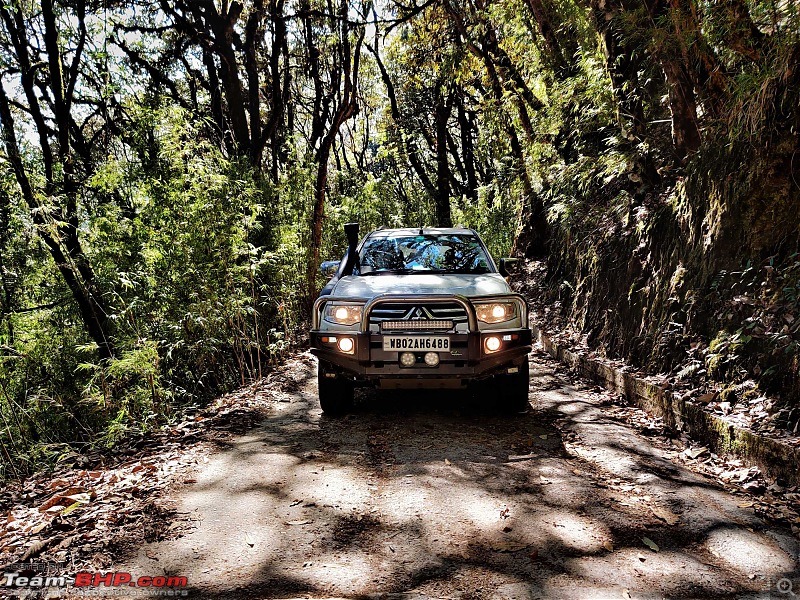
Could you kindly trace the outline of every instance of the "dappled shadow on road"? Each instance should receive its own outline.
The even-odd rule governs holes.
[[[558,381],[551,371],[534,363],[531,412],[503,417],[477,403],[465,406],[459,393],[365,393],[355,414],[339,420],[320,415],[313,382],[296,390],[292,402],[276,404],[272,416],[259,428],[233,441],[227,449],[213,457],[192,488],[181,497],[182,511],[196,513],[199,527],[185,537],[143,549],[138,566],[152,565],[144,551],[156,555],[163,570],[187,575],[196,595],[235,598],[297,595],[354,597],[412,590],[426,596],[452,596],[460,590],[465,598],[620,598],[625,588],[635,597],[735,597],[765,589],[769,581],[796,570],[787,539],[760,533],[764,525],[712,484],[669,463],[628,429],[604,419],[587,394]],[[656,553],[643,544],[644,536],[660,547]]]

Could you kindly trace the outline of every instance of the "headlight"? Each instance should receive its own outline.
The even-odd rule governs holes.
[[[353,325],[360,322],[362,317],[363,306],[329,304],[325,307],[324,314],[325,320],[331,322],[343,325]]]
[[[516,307],[514,303],[504,302],[498,302],[496,303],[474,304],[478,320],[483,322],[492,324],[507,321],[513,319],[516,315]]]

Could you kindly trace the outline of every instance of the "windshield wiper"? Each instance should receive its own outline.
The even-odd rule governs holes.
[[[380,269],[382,270],[377,270],[359,273],[363,276],[385,275],[408,274],[415,273],[419,272],[414,270],[408,269]]]
[[[453,274],[482,274],[489,273],[489,269],[383,269],[359,273],[362,276],[396,275],[415,274],[430,275]]]
[[[449,269],[433,270],[428,272],[439,274],[468,274],[472,275],[477,274],[484,274],[489,273],[489,269],[484,269],[452,268],[454,269]]]

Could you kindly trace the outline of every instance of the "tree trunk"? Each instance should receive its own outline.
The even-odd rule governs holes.
[[[217,69],[213,54],[210,50],[203,48],[203,61],[208,77],[211,113],[222,137],[224,143],[229,150],[235,149],[235,140],[226,135],[227,126],[224,112],[219,80],[217,74]]]
[[[668,85],[669,102],[672,120],[672,129],[673,143],[678,156],[682,159],[699,149],[702,140],[698,125],[698,120],[694,89],[686,67],[679,61],[667,58],[662,58],[661,63]]]
[[[44,210],[38,204],[21,156],[9,100],[4,89],[0,85],[0,119],[8,160],[12,167],[18,184],[30,211],[39,235],[47,247],[59,271],[77,304],[81,318],[88,333],[97,346],[100,358],[105,360],[113,357],[113,345],[109,331],[108,317],[93,273],[82,250],[77,234],[77,228],[71,223],[62,221],[57,223],[55,230],[46,218]],[[76,199],[74,195],[66,202],[68,206],[75,205]],[[69,216],[68,221],[75,220]]]
[[[264,0],[254,0],[245,28],[244,50],[244,65],[247,78],[248,94],[247,99],[248,118],[250,129],[250,135],[248,153],[251,165],[257,170],[261,169],[263,151],[265,143],[264,134],[261,119],[261,99],[260,76],[261,68],[259,61],[260,40],[264,40],[265,32],[263,27],[264,7]],[[279,54],[279,49],[273,52]]]
[[[365,34],[365,28],[361,26],[354,48],[351,44],[349,22],[347,18],[349,6],[348,0],[341,0],[338,17],[335,21],[338,25],[339,45],[338,53],[341,60],[338,64],[340,71],[330,79],[336,83],[336,89],[332,89],[328,95],[331,100],[339,95],[341,99],[334,113],[330,126],[322,139],[320,147],[316,155],[317,171],[314,194],[314,204],[310,229],[311,233],[309,254],[306,277],[307,305],[309,310],[317,291],[316,283],[317,272],[320,262],[328,169],[328,164],[335,139],[343,123],[357,113],[358,76],[361,50]],[[341,91],[337,83],[341,81]]]
[[[287,31],[286,22],[283,16],[284,0],[270,0],[270,14],[273,30],[273,35],[270,59],[270,76],[271,80],[269,91],[270,115],[264,130],[264,138],[270,142],[272,154],[272,169],[271,173],[273,182],[278,183],[278,176],[279,164],[282,159],[285,132],[284,127],[286,108],[290,86],[290,72],[288,60]],[[284,70],[281,74],[281,57],[284,57]]]
[[[387,92],[389,98],[392,117],[397,129],[397,136],[401,147],[407,156],[412,167],[422,183],[426,191],[431,198],[435,198],[437,193],[436,188],[428,175],[420,158],[416,144],[413,139],[407,139],[404,131],[402,119],[397,100],[394,85],[388,72],[380,56],[377,46],[374,48],[368,45],[367,47],[374,56]]]
[[[689,73],[696,91],[703,101],[706,113],[715,118],[723,117],[729,79],[719,58],[704,35],[699,20],[696,2],[685,2],[685,0],[667,0],[674,29],[675,38],[681,49],[684,65],[692,65]]]
[[[435,204],[436,226],[441,227],[452,227],[452,220],[450,204],[450,185],[451,175],[448,158],[447,142],[448,132],[448,124],[453,102],[453,92],[449,91],[446,96],[438,92],[435,110],[437,178]]]
[[[527,0],[527,3],[532,13],[538,29],[547,49],[546,57],[549,61],[556,72],[562,77],[566,76],[569,67],[564,57],[563,52],[555,34],[555,29],[549,14],[541,0]]]
[[[466,173],[467,195],[472,202],[476,203],[478,199],[478,182],[475,164],[474,146],[472,136],[472,122],[468,115],[464,105],[464,100],[462,96],[458,104],[458,117],[461,140],[461,145],[463,162]]]
[[[654,23],[654,31],[662,27],[661,23],[673,23],[669,30],[660,32],[672,45],[662,41],[651,48],[652,55],[660,64],[667,82],[669,103],[671,114],[673,143],[676,154],[682,160],[699,148],[702,142],[699,128],[695,92],[688,62],[688,52],[675,52],[673,46],[680,48],[685,44],[684,34],[680,29],[680,14],[670,8],[670,0],[644,0],[649,13],[650,22]]]
[[[612,88],[617,104],[617,120],[626,137],[630,132],[642,140],[646,135],[646,121],[643,108],[642,95],[638,74],[642,65],[633,57],[641,55],[626,41],[626,35],[619,23],[619,14],[623,9],[619,4],[606,2],[602,0],[591,0],[591,15],[596,28],[602,39],[607,71],[611,80]]]
[[[219,75],[225,95],[231,126],[237,146],[241,152],[250,155],[252,144],[251,131],[252,127],[248,127],[247,108],[240,79],[239,66],[233,46],[234,26],[242,11],[242,5],[234,1],[230,6],[227,13],[219,14],[213,2],[208,0],[204,3],[208,24],[214,35],[215,48],[220,58],[220,64]]]
[[[524,151],[515,127],[510,120],[506,118],[505,127],[508,136],[511,153],[517,172],[523,187],[523,197],[520,203],[518,222],[520,229],[515,237],[512,253],[517,254],[524,248],[527,256],[532,257],[540,257],[546,253],[548,235],[548,231],[543,200],[533,189],[526,165]],[[485,56],[484,62],[491,84],[491,88],[498,107],[503,106],[504,94],[502,84],[493,63]]]

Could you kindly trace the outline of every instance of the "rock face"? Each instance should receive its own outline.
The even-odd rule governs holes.
[[[766,151],[735,145],[726,149],[707,149],[686,166],[686,175],[664,177],[657,186],[646,186],[622,176],[591,189],[551,222],[546,276],[537,296],[587,341],[590,347],[658,373],[672,373],[689,382],[722,382],[723,401],[746,402],[762,394],[779,396],[773,409],[800,404],[799,362],[800,322],[794,317],[799,305],[800,263],[797,256],[800,233],[800,187],[793,184],[789,162],[795,143],[787,141]]]

